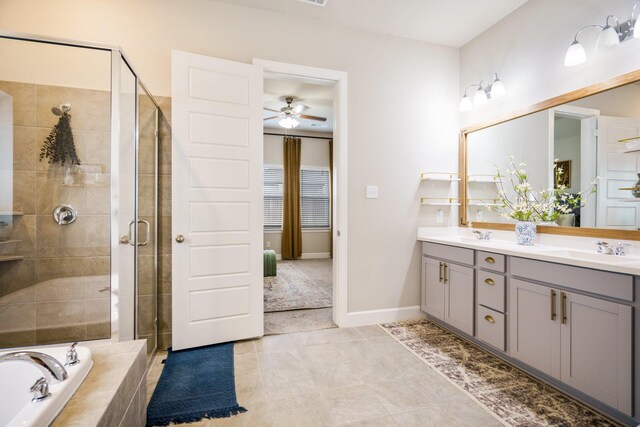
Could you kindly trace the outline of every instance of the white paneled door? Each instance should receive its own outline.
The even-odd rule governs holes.
[[[173,349],[178,350],[259,336],[263,335],[262,184],[262,89],[263,75],[261,66],[239,63],[177,51],[172,52],[172,128],[173,132],[172,163],[172,192],[173,286],[172,305]]]
[[[597,227],[637,230],[640,223],[640,204],[637,199],[633,198],[630,191],[620,189],[633,187],[638,179],[637,175],[640,170],[640,156],[619,153],[625,148],[618,140],[640,136],[640,120],[632,118],[599,116],[598,127],[599,132],[598,149],[597,174],[600,178],[598,193]]]

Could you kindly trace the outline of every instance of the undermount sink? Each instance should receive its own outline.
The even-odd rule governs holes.
[[[549,255],[553,255],[584,260],[588,261],[601,262],[611,264],[626,264],[640,261],[640,259],[635,257],[610,255],[593,252],[567,249],[556,249],[545,252]]]

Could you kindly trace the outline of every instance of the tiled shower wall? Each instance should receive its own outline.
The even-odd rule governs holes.
[[[171,148],[172,144],[171,135],[171,98],[165,97],[156,97],[156,101],[159,103],[162,113],[160,117],[159,130],[160,135],[159,158],[158,222],[159,235],[158,242],[158,349],[165,349],[171,346],[171,336],[172,326],[171,322],[172,286],[172,257],[171,253],[173,237],[171,227],[171,202],[172,198],[171,179],[171,159],[172,153]]]
[[[18,241],[11,253],[25,258],[21,260],[0,262],[0,347],[42,344],[65,341],[105,338],[110,336],[110,301],[109,297],[110,247],[110,94],[106,91],[90,90],[0,81],[0,90],[13,97],[14,179],[13,186],[14,210],[20,214],[0,219],[13,224],[9,239]],[[50,109],[63,103],[71,103],[71,123],[82,168],[47,164],[46,159],[39,161],[40,147],[58,119]],[[58,204],[71,204],[79,213],[75,223],[65,226],[57,225],[52,218],[52,211]]]

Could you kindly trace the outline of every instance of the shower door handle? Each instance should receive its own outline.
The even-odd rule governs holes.
[[[131,246],[135,246],[134,237],[133,239],[132,232],[132,225],[136,223],[133,220],[129,222],[128,227],[128,242]],[[123,240],[124,239],[121,239],[121,243]]]
[[[139,241],[138,246],[145,246],[149,244],[150,240],[150,224],[148,221],[144,220],[138,220],[138,223],[142,223],[145,224],[146,228],[146,233],[145,240],[144,242],[140,242]]]

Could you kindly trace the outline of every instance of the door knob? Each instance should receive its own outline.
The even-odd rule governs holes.
[[[183,243],[185,240],[184,236],[180,234],[178,234],[175,239],[177,243]]]

